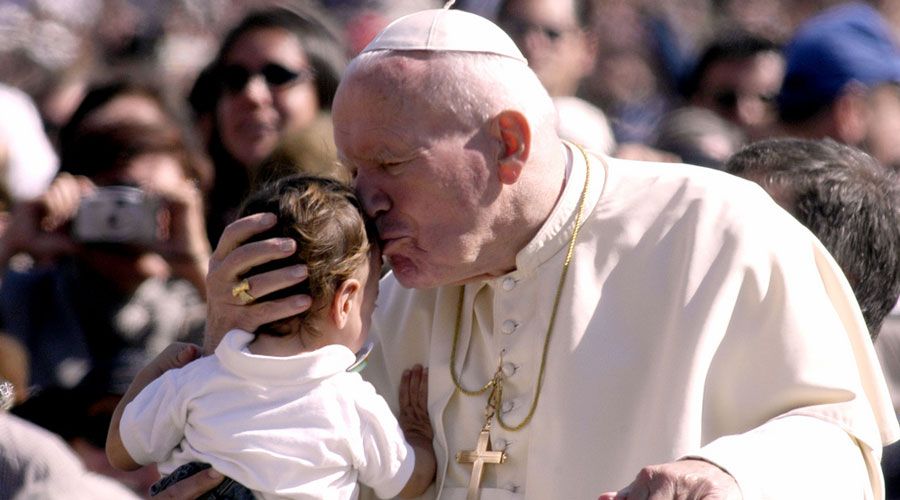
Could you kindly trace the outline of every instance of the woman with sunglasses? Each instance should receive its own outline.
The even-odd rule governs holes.
[[[258,168],[286,135],[309,129],[330,131],[331,127],[311,126],[329,120],[328,113],[341,74],[347,62],[346,50],[340,33],[323,13],[301,5],[293,8],[270,8],[250,13],[225,36],[215,60],[199,75],[189,98],[201,135],[206,141],[215,169],[215,179],[209,196],[208,229],[211,242],[215,243],[225,225],[232,221],[241,200],[245,197]]]

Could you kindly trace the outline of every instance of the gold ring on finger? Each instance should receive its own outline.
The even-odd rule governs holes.
[[[251,303],[255,301],[255,297],[254,297],[249,293],[250,285],[247,279],[243,279],[236,285],[232,289],[232,295],[239,300],[242,305],[246,305]]]

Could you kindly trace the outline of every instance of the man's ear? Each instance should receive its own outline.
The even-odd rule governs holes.
[[[498,175],[501,182],[505,184],[512,184],[517,181],[530,154],[531,132],[527,118],[521,112],[514,110],[504,110],[494,117],[491,123],[491,136],[500,142],[501,146],[498,161]]]
[[[344,328],[357,301],[361,287],[360,281],[354,278],[350,278],[341,283],[336,290],[330,308],[330,317],[334,325],[339,329]]]

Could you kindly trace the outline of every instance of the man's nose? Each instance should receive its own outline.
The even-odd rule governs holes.
[[[377,217],[389,211],[391,207],[390,199],[386,192],[383,190],[373,178],[362,174],[358,174],[355,180],[355,186],[357,194],[367,215],[373,218]]]

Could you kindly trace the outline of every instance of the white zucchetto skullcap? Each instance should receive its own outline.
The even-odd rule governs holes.
[[[511,38],[499,27],[487,19],[478,15],[460,10],[432,9],[409,14],[394,21],[385,28],[361,51],[362,53],[379,50],[402,51],[469,52],[493,54],[511,58],[527,64],[526,59]]]

